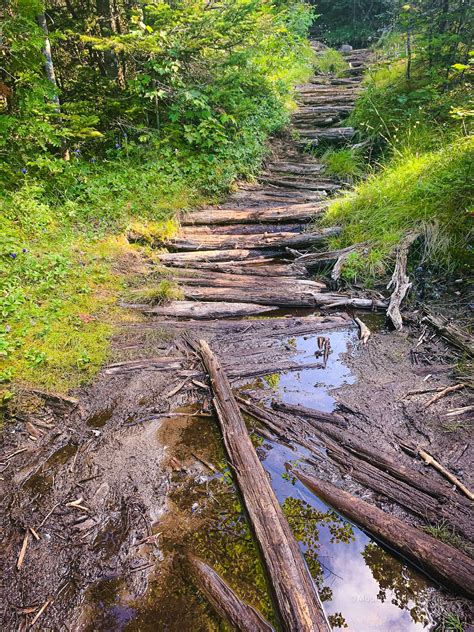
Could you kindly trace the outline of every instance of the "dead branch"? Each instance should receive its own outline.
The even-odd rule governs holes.
[[[427,408],[442,398],[450,393],[460,390],[466,386],[463,382],[446,388],[442,390],[432,397],[424,406],[425,410]]]
[[[422,449],[419,449],[418,453],[425,463],[427,465],[431,465],[436,469],[466,495],[470,500],[474,500],[474,493],[469,490],[457,477],[450,472],[430,455]]]
[[[400,308],[401,304],[412,285],[406,272],[408,254],[410,246],[419,237],[419,233],[409,233],[401,242],[397,250],[395,268],[391,279],[386,289],[394,288],[390,299],[390,303],[386,313],[392,321],[396,330],[400,331],[403,327],[403,323]]]

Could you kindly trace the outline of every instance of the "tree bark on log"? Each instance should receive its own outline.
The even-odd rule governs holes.
[[[306,254],[296,258],[295,263],[299,265],[304,265],[307,269],[311,269],[337,262],[342,257],[365,247],[364,243],[359,243],[343,249],[331,251],[318,252]]]
[[[303,557],[252,444],[243,419],[227,378],[207,343],[201,339],[199,346],[203,361],[210,376],[214,395],[213,402],[217,412],[225,444],[256,538],[259,543],[272,586],[278,610],[284,630],[299,632],[312,631],[329,631],[330,627],[324,612],[314,583]]]
[[[199,589],[203,592],[218,613],[236,630],[240,632],[273,632],[273,627],[263,619],[259,613],[252,607],[241,600],[221,577],[209,566],[201,560],[189,554],[186,559],[187,564]]]
[[[298,479],[319,497],[348,519],[354,521],[370,534],[386,543],[427,575],[435,578],[444,584],[451,590],[455,590],[474,598],[474,560],[453,547],[442,542],[372,505],[330,484],[299,470],[292,470]]]

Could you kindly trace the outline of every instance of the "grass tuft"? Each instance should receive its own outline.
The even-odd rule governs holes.
[[[424,531],[433,537],[445,543],[455,547],[464,552],[470,555],[473,551],[472,547],[462,538],[456,534],[452,526],[448,524],[444,519],[442,521],[434,525],[422,527],[423,531]]]
[[[340,52],[334,49],[329,48],[320,53],[318,52],[315,63],[315,71],[320,74],[341,76],[349,67],[348,63]]]

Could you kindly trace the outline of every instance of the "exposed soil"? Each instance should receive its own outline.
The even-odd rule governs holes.
[[[468,388],[460,389],[425,407],[437,388],[455,384],[456,356],[434,332],[418,325],[415,314],[402,334],[386,329],[383,313],[357,312],[373,333],[368,345],[361,344],[351,313],[317,310],[326,289],[292,265],[285,244],[266,243],[267,235],[279,234],[274,222],[274,208],[319,202],[340,183],[330,182],[312,168],[318,162],[284,143],[261,184],[243,187],[212,213],[258,208],[258,221],[246,224],[261,227],[259,249],[248,248],[242,260],[234,261],[226,243],[198,267],[193,262],[193,284],[184,282],[186,299],[205,303],[203,310],[222,300],[230,307],[260,305],[281,308],[260,317],[184,320],[162,311],[125,327],[115,341],[113,360],[91,387],[74,394],[79,403],[47,397],[43,406],[32,396],[32,413],[14,416],[5,427],[1,487],[4,500],[2,514],[3,578],[2,630],[12,631],[33,628],[45,630],[221,630],[227,628],[189,578],[180,553],[191,550],[212,565],[239,595],[274,623],[274,615],[260,560],[234,485],[209,400],[210,392],[202,365],[188,340],[206,338],[220,359],[236,390],[268,406],[277,401],[343,415],[348,433],[376,449],[395,451],[403,464],[425,475],[427,480],[445,482],[441,475],[401,449],[404,443],[423,448],[472,489],[473,454],[467,415],[446,416],[448,412],[468,404]],[[287,463],[297,463],[413,524],[423,526],[436,523],[357,480],[356,472],[330,458],[323,442],[313,451],[285,437],[277,437],[249,418],[255,445],[307,560],[334,628],[347,625],[349,630],[400,631],[433,628],[447,611],[457,613],[463,621],[471,621],[469,601],[431,580],[331,510],[293,478]],[[317,124],[337,139],[338,110],[330,109],[342,94],[349,103],[358,85],[334,85],[329,106],[325,79],[302,88],[303,104],[295,123],[315,127],[308,108],[319,108]],[[202,252],[206,239],[198,243],[192,217],[184,221],[183,234],[167,246],[176,254]],[[288,266],[292,282],[267,274],[246,274],[245,266]],[[210,244],[232,234],[238,251],[241,232],[211,231]],[[459,536],[455,543],[471,555],[472,543]],[[16,567],[26,535],[29,539],[21,568]],[[181,271],[182,259],[169,257],[166,264]],[[337,294],[347,304],[368,297]],[[195,293],[196,288],[208,288],[205,300]],[[267,227],[262,216],[273,213]],[[308,172],[293,176],[293,167]],[[227,280],[232,273],[241,285]],[[308,228],[303,220],[297,234]]]

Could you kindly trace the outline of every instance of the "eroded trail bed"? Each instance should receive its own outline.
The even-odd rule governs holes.
[[[461,557],[472,555],[472,501],[453,488],[434,468],[423,465],[415,450],[422,447],[471,488],[472,455],[467,417],[451,412],[468,405],[463,387],[430,404],[431,397],[452,384],[453,352],[433,331],[414,323],[401,335],[385,328],[384,297],[342,294],[328,289],[293,251],[326,250],[327,238],[339,228],[313,229],[310,222],[342,184],[325,176],[323,166],[301,149],[318,140],[341,142],[351,138],[354,132],[341,124],[352,106],[368,53],[354,50],[348,57],[352,64],[347,80],[318,77],[299,90],[300,105],[293,122],[302,142],[288,141],[275,154],[258,184],[243,186],[219,208],[196,211],[183,218],[181,234],[166,244],[169,251],[161,261],[183,289],[183,300],[159,307],[135,306],[145,313],[143,322],[125,326],[115,341],[114,357],[91,388],[76,394],[77,401],[47,397],[41,409],[33,406],[43,395],[30,395],[33,413],[8,425],[2,467],[3,510],[3,629],[86,630],[221,630],[224,624],[192,580],[184,555],[190,552],[210,564],[238,595],[275,625],[275,616],[258,553],[233,480],[213,410],[209,381],[193,341],[207,339],[237,394],[259,456],[307,562],[333,629],[399,631],[428,629],[447,611],[469,620],[470,602],[455,590],[376,540],[329,507],[295,477],[294,468],[333,483],[412,526],[443,529]],[[359,328],[346,307],[367,309],[355,312],[373,333],[367,346],[359,340]]]

